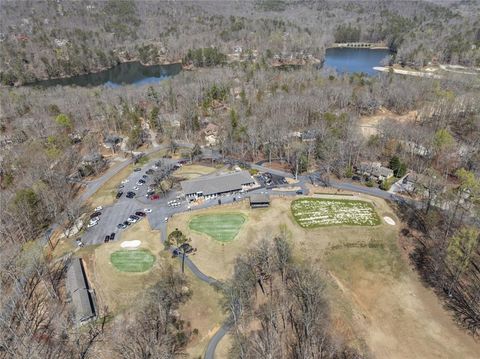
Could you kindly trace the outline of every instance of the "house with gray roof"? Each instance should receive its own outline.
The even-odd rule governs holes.
[[[196,179],[184,181],[181,182],[182,190],[186,198],[192,200],[201,197],[207,197],[240,192],[245,190],[249,187],[255,185],[255,181],[248,171],[243,170],[236,172],[224,174],[218,174],[210,176],[206,176]]]
[[[93,295],[93,290],[89,286],[81,258],[73,258],[67,271],[66,284],[67,291],[73,305],[74,315],[75,321],[78,326],[89,321],[96,317],[96,313]]]
[[[384,180],[393,177],[394,173],[393,170],[382,166],[380,162],[361,162],[357,169],[357,173],[361,175],[370,176],[374,177],[379,180]]]

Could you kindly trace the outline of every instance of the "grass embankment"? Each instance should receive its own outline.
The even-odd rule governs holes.
[[[223,242],[228,242],[233,240],[246,220],[246,217],[240,213],[218,213],[216,214],[209,214],[199,215],[192,218],[189,223],[189,228],[195,231],[206,234],[218,241]]]
[[[357,200],[337,199],[302,198],[293,201],[291,207],[292,213],[297,223],[304,228],[310,228],[326,226],[339,225],[374,226],[380,224],[380,219],[371,203]]]
[[[122,272],[144,272],[150,269],[153,265],[155,261],[155,256],[147,249],[122,249],[112,253],[110,257],[111,262],[115,268]]]
[[[132,164],[130,164],[113,176],[95,192],[89,200],[90,205],[93,207],[102,206],[106,206],[111,205],[115,201],[115,197],[119,187],[122,181],[128,177],[132,172],[135,166]]]
[[[218,170],[218,168],[201,165],[197,165],[194,164],[190,165],[185,165],[181,167],[181,168],[174,172],[174,176],[177,177],[188,179],[192,179],[197,178],[204,175],[210,174]]]

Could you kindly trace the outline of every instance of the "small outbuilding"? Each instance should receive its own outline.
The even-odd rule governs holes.
[[[88,322],[96,317],[96,313],[92,290],[89,287],[87,279],[81,258],[73,258],[67,271],[66,282],[67,291],[73,305],[75,322],[78,325]]]
[[[250,196],[250,204],[251,208],[262,208],[269,207],[270,203],[269,195],[267,194],[253,194],[251,195]]]

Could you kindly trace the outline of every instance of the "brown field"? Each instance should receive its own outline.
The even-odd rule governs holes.
[[[104,244],[99,245],[91,255],[83,258],[87,261],[88,276],[95,291],[100,308],[107,305],[111,312],[115,314],[121,312],[141,297],[147,288],[154,285],[161,271],[161,267],[167,263],[167,252],[162,252],[163,246],[160,241],[160,236],[159,232],[151,230],[147,220],[144,219],[122,233],[121,240],[117,240]],[[139,248],[144,248],[148,249],[157,257],[153,266],[149,271],[140,273],[128,273],[119,271],[110,263],[110,254],[122,248],[120,245],[124,240],[137,240],[141,240],[141,244]]]
[[[180,271],[180,265],[178,261],[171,258],[170,254],[163,250],[163,246],[160,240],[160,233],[151,229],[146,218],[122,233],[121,240],[95,246],[86,247],[76,253],[82,256],[86,263],[87,274],[97,297],[98,306],[101,311],[107,306],[110,313],[122,320],[122,313],[136,303],[141,301],[146,289],[154,285],[159,278],[162,266],[173,265]],[[224,315],[221,311],[219,306],[220,294],[211,286],[199,280],[187,269],[186,273],[192,292],[192,298],[180,308],[179,312],[183,320],[190,324],[191,329],[197,328],[200,334],[187,346],[187,352],[191,358],[195,358],[202,355],[209,340],[220,326],[224,319]],[[140,273],[128,273],[119,271],[109,262],[110,254],[121,248],[121,242],[136,239],[141,240],[140,248],[147,248],[158,257],[150,271]]]
[[[344,226],[309,229],[303,229],[294,223],[290,210],[290,198],[273,198],[271,208],[250,210],[246,202],[187,213],[172,218],[168,230],[178,227],[192,238],[193,246],[199,249],[192,259],[202,271],[215,278],[225,279],[231,276],[235,258],[262,238],[269,238],[285,227],[294,246],[294,255],[297,261],[308,260],[319,265],[327,274],[327,285],[335,330],[343,334],[351,344],[361,349],[368,348],[377,358],[474,358],[480,349],[479,344],[459,329],[433,293],[422,286],[417,277],[402,257],[397,244],[399,221],[385,201],[360,194],[359,199],[371,200],[381,218],[388,216],[395,220],[396,226],[386,225],[383,220],[381,225],[373,227],[356,227]],[[241,212],[249,218],[235,239],[228,243],[220,243],[207,236],[188,230],[188,221],[196,214],[223,212]],[[219,357],[225,357],[230,345],[227,340],[219,343]]]
[[[174,176],[188,179],[192,179],[197,178],[203,175],[209,174],[214,172],[218,170],[216,169],[218,168],[201,165],[197,165],[194,164],[190,165],[185,165],[176,171],[174,172]]]

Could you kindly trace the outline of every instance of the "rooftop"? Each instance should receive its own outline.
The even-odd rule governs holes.
[[[184,181],[181,182],[182,189],[185,195],[193,194],[201,192],[204,195],[209,195],[233,191],[241,190],[242,186],[254,183],[253,179],[248,171],[243,170],[243,171],[225,174],[219,174],[211,176],[207,176],[192,180]]]

